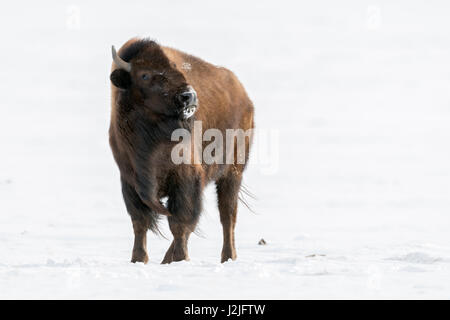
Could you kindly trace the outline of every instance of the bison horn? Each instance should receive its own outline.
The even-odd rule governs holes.
[[[125,61],[119,57],[114,46],[112,46],[112,55],[114,63],[121,69],[123,69],[130,73],[131,70],[131,63]]]

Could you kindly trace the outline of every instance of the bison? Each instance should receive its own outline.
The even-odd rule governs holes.
[[[202,208],[202,192],[208,183],[215,182],[217,191],[221,223],[223,227],[223,247],[221,255],[221,262],[236,258],[234,230],[242,178],[249,156],[252,134],[245,138],[245,163],[237,161],[236,151],[232,162],[200,163],[187,163],[175,164],[171,159],[171,152],[178,142],[171,139],[175,129],[184,129],[191,133],[195,121],[201,121],[202,133],[213,128],[224,132],[229,129],[241,129],[247,131],[254,128],[254,107],[241,83],[232,72],[175,49],[163,46],[152,40],[134,38],[123,44],[118,53],[112,46],[113,62],[110,76],[111,84],[111,112],[109,140],[113,155],[120,171],[122,192],[126,208],[131,218],[135,237],[131,262],[148,262],[146,234],[148,230],[158,232],[158,220],[162,215],[167,217],[173,240],[162,262],[167,263],[189,259],[187,245],[190,234],[195,230]],[[202,139],[199,145],[193,137],[189,142],[195,152],[207,144]],[[225,157],[235,150],[227,150]],[[167,203],[161,202],[166,197]]]

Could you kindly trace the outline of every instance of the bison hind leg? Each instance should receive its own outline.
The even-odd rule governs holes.
[[[223,229],[223,246],[221,256],[221,263],[225,262],[230,259],[234,261],[237,257],[235,246],[235,234],[234,232],[236,223],[239,194],[242,178],[241,172],[234,171],[216,181],[218,204],[220,215],[220,219]]]

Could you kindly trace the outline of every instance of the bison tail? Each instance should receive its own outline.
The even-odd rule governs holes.
[[[238,197],[239,201],[251,212],[255,214],[257,213],[251,208],[251,207],[248,201],[248,197],[249,198],[253,200],[257,200],[256,196],[252,193],[244,183],[241,183],[241,184]]]

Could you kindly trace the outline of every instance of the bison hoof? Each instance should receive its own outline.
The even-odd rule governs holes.
[[[233,261],[237,259],[237,256],[235,251],[230,251],[226,250],[228,251],[223,251],[221,257],[221,263],[223,263],[231,259]]]
[[[143,250],[135,250],[137,251],[133,251],[133,253],[131,261],[133,263],[140,262],[144,262],[142,263],[147,264],[149,260],[147,253]]]
[[[176,246],[172,243],[165,255],[165,256],[161,264],[169,264],[173,262],[184,261],[182,260],[188,261],[190,260],[186,248],[182,247],[181,248]]]

